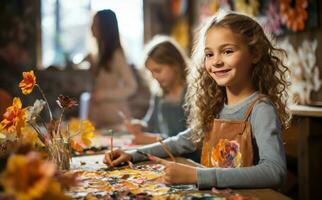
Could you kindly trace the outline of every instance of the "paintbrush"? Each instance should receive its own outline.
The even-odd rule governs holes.
[[[161,145],[161,146],[165,152],[166,152],[173,162],[177,162],[175,160],[175,158],[167,146],[167,144],[166,146],[160,138],[158,141]]]
[[[111,158],[113,161],[113,130],[109,129],[108,132],[108,133],[110,136],[110,146]]]
[[[152,161],[156,161],[156,159],[160,159],[159,158],[155,156],[148,153],[143,152],[139,150],[136,150],[136,152],[146,157],[150,160]]]
[[[147,157],[148,159],[150,155],[147,153],[143,152],[139,150],[136,150],[136,152],[142,155]]]
[[[134,164],[130,161],[127,161],[128,164],[131,169],[135,169],[135,168]]]

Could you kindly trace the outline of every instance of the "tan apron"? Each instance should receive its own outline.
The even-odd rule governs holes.
[[[253,153],[252,136],[251,125],[248,119],[256,102],[264,96],[260,96],[252,102],[246,111],[242,120],[234,120],[214,119],[213,123],[209,131],[205,136],[202,149],[201,160],[201,164],[207,167],[231,168],[253,166]]]

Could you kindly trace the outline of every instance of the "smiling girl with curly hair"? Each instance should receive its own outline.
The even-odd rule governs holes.
[[[157,157],[167,157],[167,153],[163,149],[161,144],[157,143],[139,148],[141,152],[149,153],[155,156],[149,156],[150,159],[165,165],[164,182],[168,184],[197,184],[199,188],[221,187],[242,188],[280,187],[286,176],[286,169],[285,154],[281,137],[282,132],[288,125],[290,117],[286,109],[287,86],[286,73],[288,69],[283,63],[281,58],[284,54],[283,50],[274,48],[261,27],[254,19],[242,14],[231,12],[216,15],[207,22],[200,31],[199,37],[195,46],[193,55],[194,64],[190,69],[188,79],[188,88],[186,102],[189,129],[173,137],[167,139],[163,142],[175,156],[194,151],[197,144],[202,144],[201,164],[206,167],[193,167],[175,162],[167,161]],[[139,161],[147,159],[134,150],[126,152],[119,150],[105,154],[105,162],[110,165],[117,165],[127,160]]]

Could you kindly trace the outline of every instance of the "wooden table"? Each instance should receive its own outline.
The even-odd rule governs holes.
[[[100,169],[98,168],[106,167],[104,163],[102,162],[103,160],[104,155],[94,155],[92,156],[87,156],[73,157],[72,160],[71,168],[74,169],[80,169],[91,170]],[[261,200],[289,200],[291,199],[271,189],[242,189],[240,190],[233,190],[233,191],[242,195],[256,197]],[[177,161],[182,163],[189,164],[193,165],[193,163],[184,158],[176,158]]]
[[[322,161],[321,157],[322,149],[322,108],[309,106],[291,105],[290,109],[293,115],[293,118],[291,128],[285,132],[284,137],[285,143],[285,147],[287,155],[297,158],[298,175],[299,193],[299,199],[303,200],[316,199],[322,199],[321,181],[322,175]]]

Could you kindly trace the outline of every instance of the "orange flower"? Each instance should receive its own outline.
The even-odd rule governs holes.
[[[282,21],[288,28],[296,32],[297,31],[304,30],[305,26],[305,22],[307,21],[308,17],[307,6],[308,8],[308,1],[306,0],[296,0],[294,6],[292,6],[292,0],[280,0],[280,10]]]
[[[19,84],[20,89],[21,87],[22,93],[26,95],[31,93],[32,92],[34,87],[36,83],[36,78],[33,71],[32,69],[30,72],[23,72],[23,79]]]
[[[20,137],[21,132],[21,128],[25,126],[26,120],[26,110],[24,109],[22,109],[22,104],[20,99],[16,97],[13,100],[13,105],[7,108],[5,113],[3,115],[3,119],[0,124],[0,130],[7,130],[8,132],[12,132],[16,130],[17,132],[18,137]]]
[[[83,147],[76,141],[72,139],[70,139],[70,144],[73,150],[74,149],[76,151],[81,153],[82,151],[83,153]]]

